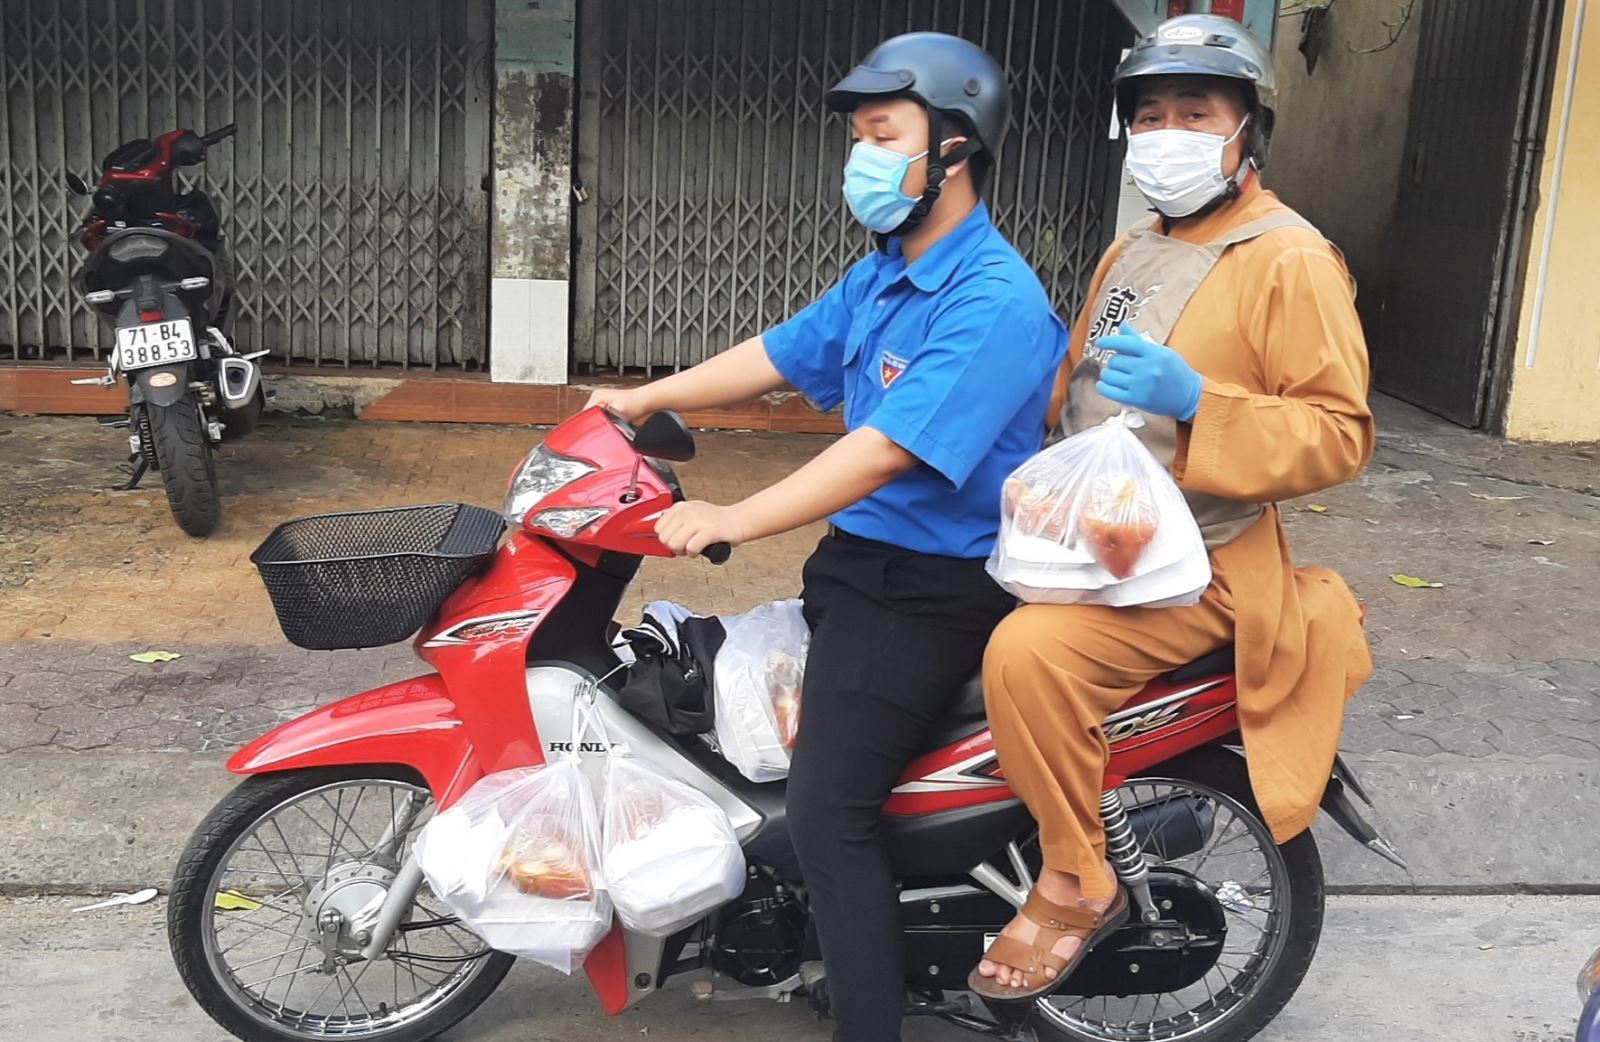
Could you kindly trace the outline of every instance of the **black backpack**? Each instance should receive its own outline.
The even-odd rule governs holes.
[[[633,715],[673,735],[691,735],[711,732],[714,723],[713,664],[727,634],[719,619],[690,616],[672,628],[646,612],[639,625],[620,634],[635,654],[635,661],[628,666],[617,693],[617,701]]]

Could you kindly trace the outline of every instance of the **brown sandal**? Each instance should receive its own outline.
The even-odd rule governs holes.
[[[1035,890],[1030,893],[1021,911],[1023,915],[1039,927],[1039,932],[1031,944],[1003,935],[999,936],[984,955],[984,959],[1025,972],[1025,983],[1019,987],[1000,986],[993,977],[984,977],[975,967],[969,977],[968,988],[982,998],[1000,1002],[1030,1001],[1049,995],[1063,985],[1093,947],[1124,925],[1130,917],[1130,904],[1126,891],[1119,887],[1110,907],[1103,914],[1082,908],[1058,905],[1044,898]],[[1056,945],[1067,936],[1084,940],[1070,961],[1053,954]],[[1046,968],[1057,971],[1053,978],[1046,974]]]

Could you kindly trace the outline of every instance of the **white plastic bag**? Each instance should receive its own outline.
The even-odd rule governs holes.
[[[494,773],[480,780],[455,805],[433,817],[418,836],[414,851],[433,893],[494,948],[531,959],[569,974],[613,927],[613,908],[600,867],[600,819],[591,789],[576,754],[568,754],[540,766]],[[579,749],[584,724],[575,721],[572,749]]]
[[[791,750],[798,732],[801,686],[810,635],[798,598],[769,603],[723,621],[727,636],[713,663],[715,740],[723,756],[751,781],[762,783],[787,777]]]
[[[607,766],[603,811],[602,873],[620,920],[633,931],[664,938],[689,925],[709,911],[736,898],[744,889],[746,874],[745,856],[726,813],[705,795],[631,754],[613,751]]]
[[[1001,532],[987,569],[1000,585],[1022,599],[1034,603],[1175,606],[1197,603],[1212,578],[1209,559],[1200,530],[1177,484],[1132,432],[1144,422],[1136,413],[1124,412],[1038,453],[1015,471],[1004,485]]]

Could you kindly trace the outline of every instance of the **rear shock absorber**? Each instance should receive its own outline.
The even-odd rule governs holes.
[[[1153,923],[1161,919],[1149,886],[1149,871],[1139,844],[1134,835],[1120,792],[1114,789],[1102,791],[1100,807],[1106,838],[1107,858],[1119,879],[1132,896],[1136,909],[1144,922]]]

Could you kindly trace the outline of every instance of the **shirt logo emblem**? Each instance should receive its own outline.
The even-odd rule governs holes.
[[[906,369],[909,363],[907,359],[895,355],[885,350],[881,355],[880,366],[880,383],[886,391],[892,384]]]

